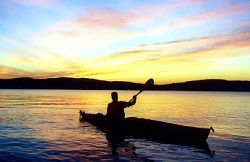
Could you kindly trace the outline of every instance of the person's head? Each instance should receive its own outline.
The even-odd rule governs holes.
[[[111,95],[113,101],[118,101],[118,93],[116,92],[112,92]]]

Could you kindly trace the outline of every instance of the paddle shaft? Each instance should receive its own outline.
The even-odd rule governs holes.
[[[135,95],[133,96],[138,96],[143,90],[141,90]],[[133,101],[133,97],[132,99],[128,102],[132,102]]]
[[[143,90],[141,90],[134,96],[138,96]]]

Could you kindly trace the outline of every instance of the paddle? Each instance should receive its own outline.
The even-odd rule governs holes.
[[[147,81],[145,84],[147,86],[152,86],[154,84],[154,80],[151,78],[148,80]],[[143,91],[145,90],[143,89],[139,91],[135,96],[137,96]],[[129,101],[129,102],[133,101],[133,98]]]

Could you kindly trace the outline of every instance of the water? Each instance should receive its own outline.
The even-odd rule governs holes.
[[[0,90],[0,161],[90,161],[103,160],[110,161],[114,160],[129,161],[235,161],[250,161],[250,93],[242,92],[211,92],[159,91],[146,91],[138,96],[138,100],[136,105],[126,110],[126,117],[134,116],[187,125],[202,127],[208,127],[213,126],[216,132],[211,132],[207,140],[210,149],[215,154],[209,154],[208,152],[196,147],[159,143],[146,140],[129,138],[115,146],[108,142],[104,133],[88,123],[80,123],[78,111],[82,109],[89,113],[106,113],[106,109],[107,103],[111,101],[110,96],[111,91],[82,91],[60,90]],[[138,91],[118,91],[120,100],[128,101]]]

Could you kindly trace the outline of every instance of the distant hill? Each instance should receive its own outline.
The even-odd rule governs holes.
[[[191,81],[180,83],[176,83],[165,85],[164,84],[163,89],[168,90],[177,90],[196,91],[250,91],[250,81],[231,81],[216,79],[206,79],[208,80],[203,80]]]
[[[144,85],[130,82],[122,82],[114,81],[112,82],[93,79],[83,78],[67,78],[61,77],[63,78],[52,78],[42,79],[24,78],[4,79],[0,79],[0,89],[64,89],[95,90],[107,90],[118,89],[122,90],[133,89],[139,89],[144,87]]]
[[[0,79],[0,89],[66,89],[89,90],[138,90],[142,89],[153,90],[174,90],[197,91],[250,91],[250,81],[231,81],[214,79],[191,81],[180,83],[175,83],[163,85],[156,85],[148,87],[143,84],[129,82],[113,81],[106,81],[93,79],[83,78],[52,78],[44,79],[22,78],[15,78],[13,79]]]

